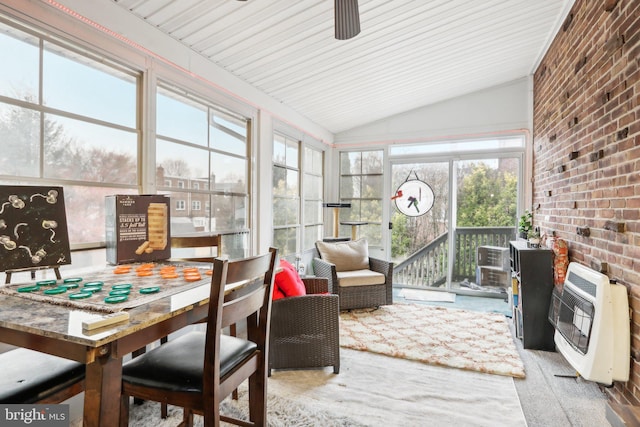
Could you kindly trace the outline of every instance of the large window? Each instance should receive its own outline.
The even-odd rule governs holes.
[[[323,212],[322,208],[324,188],[324,172],[323,152],[311,147],[305,146],[304,150],[303,177],[303,195],[304,207],[303,212],[304,222],[304,230],[302,246],[303,250],[313,249],[316,241],[321,239],[323,235]]]
[[[274,246],[280,249],[282,255],[296,253],[298,249],[297,242],[299,241],[300,219],[300,142],[276,133],[274,137],[273,150],[273,220]]]
[[[314,248],[315,242],[323,237],[323,216],[322,205],[324,189],[324,170],[323,151],[304,144],[300,141],[281,134],[274,134],[273,157],[273,236],[274,246],[280,249],[282,255],[289,255]]]
[[[248,119],[223,110],[194,95],[166,84],[159,84],[157,91],[157,128],[156,151],[157,182],[165,184],[158,189],[173,199],[185,201],[171,213],[171,233],[175,235],[197,232],[214,232],[235,234],[223,239],[224,253],[230,256],[244,256],[247,245],[249,185]],[[201,209],[202,205],[212,208]],[[239,239],[239,233],[246,235]]]
[[[383,179],[383,150],[374,151],[340,152],[340,202],[351,204],[351,208],[339,208],[340,222],[362,222],[367,223],[358,227],[357,237],[366,237],[370,245],[377,246],[382,246],[382,201],[384,184]],[[340,225],[339,236],[351,236],[351,227],[347,225]]]
[[[138,186],[138,161],[137,86],[138,74],[100,55],[71,48],[61,43],[0,23],[0,55],[7,59],[0,68],[0,139],[2,146],[0,153],[0,183],[7,185],[63,185],[69,229],[71,245],[94,245],[105,240],[104,199],[106,195],[136,193]]]

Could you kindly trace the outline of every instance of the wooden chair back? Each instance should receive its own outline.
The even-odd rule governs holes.
[[[217,258],[214,263],[207,324],[203,385],[205,413],[209,404],[213,404],[213,408],[218,408],[220,400],[237,388],[244,380],[249,379],[249,407],[251,420],[266,421],[266,393],[268,358],[268,342],[271,313],[271,298],[274,279],[274,270],[277,259],[277,249],[271,248],[268,254],[229,261]],[[246,321],[248,340],[256,344],[256,350],[233,369],[224,377],[220,377],[220,338],[223,328],[242,321]],[[234,291],[225,295],[225,288],[232,284],[240,286]]]
[[[172,260],[180,260],[196,262],[213,262],[213,259],[222,255],[222,245],[221,236],[216,234],[196,234],[198,235],[171,236]],[[202,249],[199,254],[192,256],[173,256],[173,249]],[[208,252],[207,254],[202,254],[203,251]],[[203,248],[211,248],[207,251]],[[183,251],[175,251],[178,252],[185,252]]]

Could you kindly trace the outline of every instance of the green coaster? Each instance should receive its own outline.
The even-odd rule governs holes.
[[[96,292],[100,292],[102,289],[102,287],[100,286],[88,286],[86,285],[82,287],[81,291],[84,292],[92,292],[92,293]]]
[[[128,295],[119,295],[115,296],[110,296],[105,298],[104,301],[107,303],[112,303],[110,304],[117,303],[118,303],[126,301],[128,299]]]
[[[110,297],[111,296],[117,296],[128,295],[130,294],[130,290],[128,289],[115,289],[109,292]]]
[[[82,299],[91,297],[93,295],[92,292],[82,292],[83,291],[80,292],[69,294],[69,298],[72,299]]]
[[[54,288],[48,289],[44,291],[44,294],[51,295],[64,293],[68,290],[67,289],[66,287],[58,287]]]
[[[89,286],[94,287],[102,287],[104,283],[105,282],[99,281],[95,281],[91,282],[88,282],[84,284],[85,287]]]
[[[156,286],[157,287],[153,287],[141,288],[140,291],[141,294],[148,294],[155,293],[160,291],[160,287]]]
[[[112,289],[115,290],[128,290],[132,288],[132,284],[128,284],[128,283],[126,284],[117,284],[112,286]]]
[[[82,282],[83,279],[79,277],[74,277],[76,278],[67,278],[63,280],[64,285],[65,284],[76,283]]]
[[[42,280],[44,281],[40,281],[36,282],[36,285],[41,286],[52,286],[57,284],[57,281],[55,280]]]
[[[61,285],[58,287],[63,287],[69,290],[70,289],[75,289],[79,288],[79,284],[77,283],[65,283]]]
[[[17,288],[17,292],[25,293],[28,292],[34,292],[39,290],[41,288],[37,285],[32,285],[34,286],[25,286]]]

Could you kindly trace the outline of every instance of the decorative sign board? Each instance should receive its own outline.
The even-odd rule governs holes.
[[[106,248],[107,262],[114,264],[163,260],[171,257],[170,230],[170,198],[163,195],[114,195],[106,197],[105,215],[106,225]]]
[[[22,270],[48,268],[71,263],[70,250],[63,192],[62,187],[42,186],[0,186],[0,271]]]

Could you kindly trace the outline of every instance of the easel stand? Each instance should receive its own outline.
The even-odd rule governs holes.
[[[54,266],[48,266],[34,267],[18,269],[6,270],[5,273],[6,277],[5,280],[5,284],[10,284],[13,273],[30,272],[31,279],[35,281],[35,274],[37,270],[53,269],[57,279],[60,280],[62,279],[61,275],[59,271],[59,264]]]

